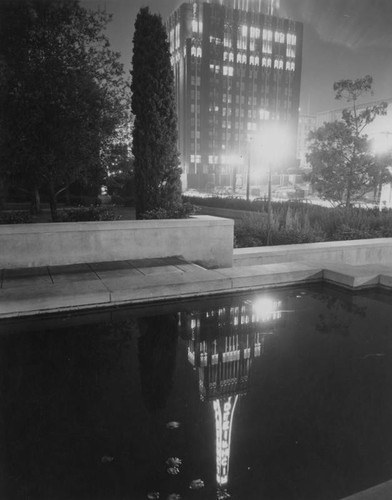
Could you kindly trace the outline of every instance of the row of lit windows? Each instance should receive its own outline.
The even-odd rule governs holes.
[[[273,40],[277,43],[285,43],[286,36],[283,32],[279,31],[274,32],[269,29],[262,29],[262,40],[272,42]],[[239,28],[239,38],[241,38],[241,43],[247,39],[248,32],[248,28],[245,24]],[[261,30],[257,27],[250,27],[250,38],[252,42],[252,40],[260,38]],[[296,45],[296,35],[292,33],[287,33],[287,45]],[[224,38],[224,46],[228,47],[232,47],[232,42],[231,37],[229,33],[225,33]]]
[[[223,76],[234,76],[234,68],[231,66],[223,66]],[[261,61],[262,67],[271,68],[272,66],[272,58],[268,57],[263,57]],[[249,65],[254,66],[260,66],[260,58],[257,56],[249,56]],[[274,59],[274,69],[284,69],[284,63],[283,59]],[[285,69],[288,71],[295,71],[295,61],[286,61]],[[237,63],[247,64],[247,58],[245,54],[237,54]],[[210,65],[210,69],[214,69],[216,74],[218,73],[217,69],[219,66]]]

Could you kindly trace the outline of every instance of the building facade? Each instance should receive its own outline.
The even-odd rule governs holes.
[[[179,135],[178,140],[183,176],[183,188],[206,189],[219,186],[235,186],[243,182],[252,148],[260,144],[263,133],[273,123],[283,124],[289,132],[285,139],[288,144],[288,154],[285,161],[286,167],[295,162],[302,58],[303,27],[301,23],[279,17],[276,13],[274,0],[218,0],[214,2],[197,1],[183,4],[169,16],[167,24],[175,81]]]
[[[304,114],[300,114],[298,123],[297,146],[297,157],[299,165],[298,165],[301,170],[310,168],[307,162],[306,157],[308,150],[308,138],[310,132],[316,129],[316,115]]]

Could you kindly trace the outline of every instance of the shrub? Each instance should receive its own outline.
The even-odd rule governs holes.
[[[176,204],[168,208],[162,208],[151,210],[141,215],[141,219],[179,219],[188,218],[199,210],[197,207],[188,202]]]
[[[91,206],[89,207],[82,207],[70,208],[59,211],[57,219],[58,222],[68,222],[91,221],[105,221],[118,220],[122,217],[116,216],[113,210],[110,206]]]
[[[6,211],[8,212],[4,212],[0,213],[0,224],[15,224],[32,223],[32,217],[30,213],[26,211]]]

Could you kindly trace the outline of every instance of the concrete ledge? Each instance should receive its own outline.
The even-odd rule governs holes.
[[[362,288],[371,287],[379,285],[382,273],[388,273],[388,266],[373,264],[357,266],[353,266],[348,264],[342,265],[332,265],[325,269],[323,273],[323,279],[328,282],[348,288]]]
[[[303,263],[293,262],[282,264],[272,264],[244,267],[229,269],[221,269],[217,271],[218,273],[231,278],[231,284],[233,289],[238,290],[242,290],[258,288],[262,288],[268,286],[282,286],[288,284],[294,284],[301,282],[320,281],[323,276],[322,269],[313,265],[308,265]]]
[[[100,280],[67,283],[67,287],[62,284],[41,285],[20,288],[4,289],[0,289],[0,317],[11,317],[52,312],[62,310],[72,310],[89,307],[93,307],[107,305],[110,303],[110,293],[105,286]]]
[[[316,263],[324,267],[328,264],[346,264],[355,265],[382,264],[389,265],[392,261],[392,238],[382,238],[378,239],[372,239],[329,242],[302,244],[234,249],[233,256],[233,266],[243,266],[289,262],[297,262]]]
[[[60,265],[161,257],[182,256],[185,260],[198,263],[208,268],[227,267],[232,265],[233,232],[234,224],[233,220],[206,216],[199,216],[186,219],[94,222],[62,223],[0,225],[0,269],[18,268]]]

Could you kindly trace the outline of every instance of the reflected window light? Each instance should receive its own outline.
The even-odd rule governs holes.
[[[274,300],[267,297],[262,298],[258,299],[253,303],[253,310],[256,315],[258,321],[266,321],[270,320],[274,318],[280,317],[280,312],[278,311],[280,302]]]

